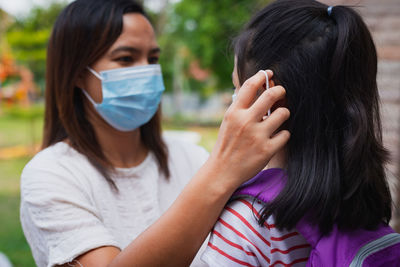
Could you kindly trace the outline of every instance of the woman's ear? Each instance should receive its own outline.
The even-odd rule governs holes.
[[[83,89],[84,88],[82,80],[79,78],[78,79],[75,84],[75,86],[81,89]]]
[[[81,89],[85,89],[86,85],[85,87],[85,80],[87,79],[85,79],[88,73],[85,69],[85,71],[83,73],[79,74],[78,78],[75,83],[75,86]]]

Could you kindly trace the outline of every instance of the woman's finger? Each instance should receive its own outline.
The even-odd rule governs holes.
[[[258,120],[262,119],[267,113],[267,112],[276,102],[285,98],[286,93],[285,89],[281,86],[274,86],[268,90],[264,91],[258,98],[251,107],[251,112],[253,112]]]
[[[265,132],[267,133],[268,137],[271,137],[286,120],[290,118],[290,113],[288,109],[283,107],[279,107],[271,113],[271,115],[265,120],[262,123]]]
[[[286,145],[290,138],[290,132],[287,130],[281,130],[272,137],[270,138],[269,143],[268,149],[269,149],[274,153],[275,153],[280,150]]]
[[[264,73],[261,71],[254,75],[244,82],[244,83],[239,90],[238,95],[234,104],[241,108],[247,108],[251,106],[251,105],[254,101],[257,95],[258,90],[263,87],[263,86],[266,82],[266,78]],[[271,78],[273,74],[272,71],[268,70],[267,73],[268,73],[268,77]]]

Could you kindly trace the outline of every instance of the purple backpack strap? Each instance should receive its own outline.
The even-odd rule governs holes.
[[[339,266],[347,267],[368,266],[373,267],[377,266],[400,267],[400,235],[395,233],[389,226],[382,224],[376,230],[370,231],[361,229],[352,231],[347,231],[339,230],[335,225],[332,231],[328,236],[322,236],[319,231],[317,226],[313,225],[304,218],[296,225],[296,229],[308,242],[312,248],[309,259],[307,263],[308,267]],[[261,172],[253,178],[241,186],[233,195],[232,199],[249,196],[258,199],[265,203],[272,201],[281,191],[285,184],[286,180],[286,173],[281,169],[268,169]]]
[[[335,225],[332,231],[328,236],[318,237],[317,227],[313,227],[304,220],[301,220],[295,227],[306,239],[312,247],[307,267],[332,266],[338,266],[342,267],[353,266],[386,266],[391,267],[396,266],[400,266],[400,238],[395,243],[385,247],[385,244],[372,244],[372,242],[381,238],[391,237],[394,232],[389,226],[382,224],[375,230],[371,231],[362,229],[350,231],[339,230]],[[357,257],[365,246],[366,255]],[[389,254],[389,258],[382,255]]]

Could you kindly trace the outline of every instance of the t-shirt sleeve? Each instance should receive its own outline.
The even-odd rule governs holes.
[[[213,229],[206,250],[202,256],[202,260],[210,266],[274,266],[278,265],[301,266],[305,266],[309,253],[309,247],[304,238],[295,231],[280,231],[275,228],[272,218],[266,221],[263,226],[258,225],[259,211],[263,209],[262,203],[248,199],[240,199],[231,202],[225,208]]]
[[[31,247],[35,247],[39,254],[35,259],[38,266],[51,266],[64,264],[92,249],[104,246],[119,246],[110,233],[104,226],[95,206],[87,192],[82,189],[83,185],[64,167],[51,160],[32,160],[25,168],[21,177],[21,221],[25,235]],[[42,259],[47,259],[46,263]]]

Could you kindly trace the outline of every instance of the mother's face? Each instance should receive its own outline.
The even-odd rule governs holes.
[[[104,55],[90,67],[97,72],[119,68],[145,65],[158,63],[160,53],[160,49],[156,40],[154,29],[146,17],[141,14],[135,13],[128,13],[123,16],[123,29],[121,35]],[[102,103],[102,98],[101,81],[87,70],[80,82],[79,87],[87,91],[94,101],[98,103]]]

